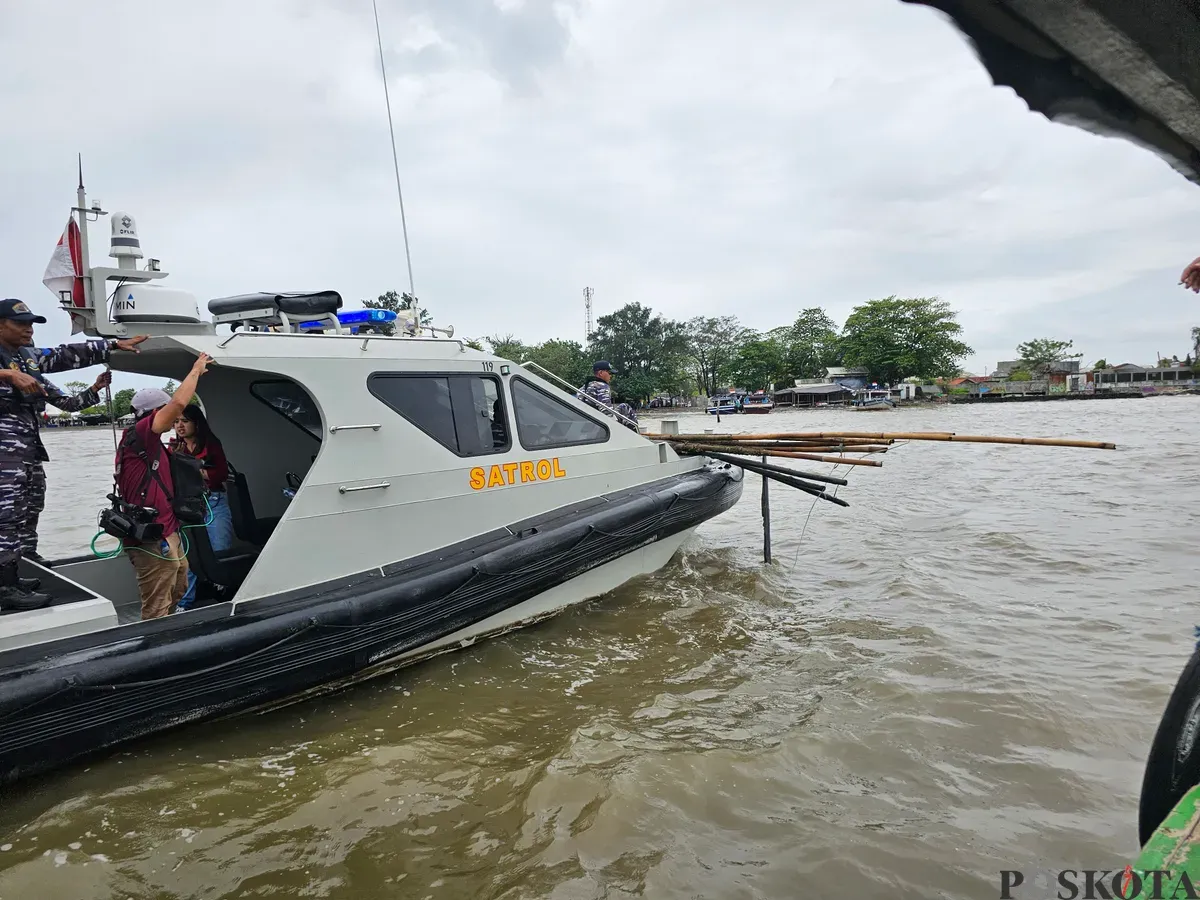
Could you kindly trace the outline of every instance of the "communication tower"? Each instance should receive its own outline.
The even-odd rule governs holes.
[[[583,292],[585,303],[586,326],[585,337],[585,346],[590,340],[590,335],[593,331],[592,301],[593,295],[593,290],[589,287],[585,287]]]

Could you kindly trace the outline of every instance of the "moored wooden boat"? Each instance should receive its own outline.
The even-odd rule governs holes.
[[[890,394],[887,390],[865,389],[856,393],[851,408],[857,411],[881,411],[895,409],[895,404],[890,398]]]
[[[774,403],[771,397],[764,392],[760,391],[742,398],[742,412],[746,414],[768,414],[774,409]]]

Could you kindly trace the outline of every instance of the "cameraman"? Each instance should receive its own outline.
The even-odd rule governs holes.
[[[198,380],[213,360],[202,352],[172,396],[157,387],[138,390],[131,402],[137,420],[124,434],[116,459],[118,493],[124,502],[140,507],[152,507],[155,512],[154,521],[162,525],[164,538],[158,546],[150,547],[127,542],[126,551],[135,570],[141,601],[143,621],[168,615],[183,595],[187,587],[188,566],[181,542],[180,528],[172,506],[173,487],[169,462],[161,436],[170,430],[194,396]],[[130,431],[135,433],[136,439],[131,447]],[[140,447],[145,447],[146,458],[139,454]]]

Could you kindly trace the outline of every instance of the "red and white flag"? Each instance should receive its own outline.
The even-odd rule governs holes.
[[[43,277],[43,283],[59,300],[65,300],[69,295],[72,306],[83,307],[85,300],[82,272],[81,234],[75,219],[71,217],[50,259]],[[82,322],[78,316],[72,315],[72,333],[82,332]]]

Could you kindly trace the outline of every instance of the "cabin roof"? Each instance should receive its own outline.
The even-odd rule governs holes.
[[[112,354],[111,364],[114,369],[159,377],[179,378],[186,374],[199,351],[212,355],[215,364],[270,369],[272,360],[293,362],[306,359],[372,359],[381,363],[402,361],[418,363],[420,368],[436,367],[437,363],[466,360],[493,361],[497,366],[512,363],[487,352],[474,350],[454,339],[397,337],[277,332],[236,332],[232,334],[192,333],[169,336],[153,336],[142,345],[138,354]]]

